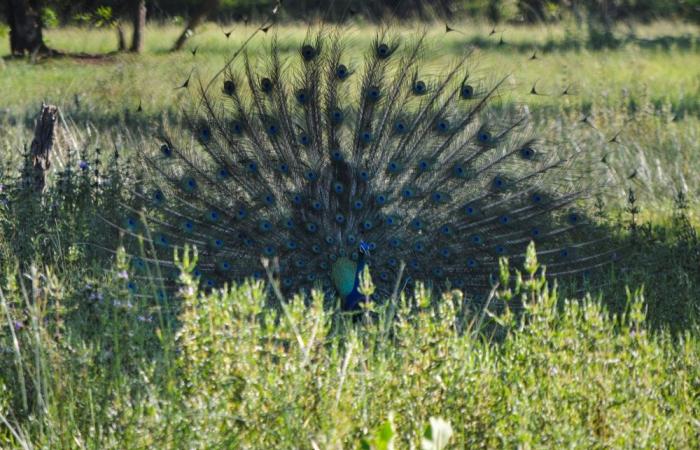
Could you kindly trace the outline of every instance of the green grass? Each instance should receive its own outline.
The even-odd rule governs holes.
[[[624,314],[611,317],[598,299],[567,301],[561,309],[557,291],[533,274],[538,266],[532,253],[520,282],[508,286],[508,266],[503,266],[505,284],[497,291],[486,316],[455,291],[433,300],[425,290],[364,313],[354,319],[324,309],[322,296],[281,303],[266,295],[262,283],[246,284],[204,297],[187,274],[193,263],[184,258],[183,286],[178,297],[156,305],[129,292],[119,267],[87,285],[77,276],[60,281],[50,272],[30,271],[34,281],[10,282],[2,287],[0,344],[5,362],[0,369],[0,444],[4,448],[313,448],[357,448],[362,440],[370,442],[393,433],[396,448],[415,448],[430,417],[440,417],[454,428],[449,448],[696,448],[700,443],[700,384],[700,343],[695,330],[674,337],[665,332],[649,333],[642,292],[628,293]],[[492,307],[503,302],[524,311],[518,318],[507,310]],[[177,311],[178,327],[174,328],[172,311]]]
[[[167,25],[149,27],[145,55],[119,55],[103,60],[0,61],[0,163],[0,448],[94,449],[179,448],[382,448],[382,441],[393,435],[395,448],[417,448],[431,418],[443,418],[453,430],[449,448],[696,448],[700,446],[700,301],[700,244],[697,237],[697,200],[700,196],[700,86],[697,26],[663,22],[616,31],[621,45],[608,50],[592,50],[575,27],[505,27],[503,47],[485,24],[452,24],[465,33],[444,34],[443,24],[432,25],[425,69],[430,76],[469,44],[481,45],[473,57],[475,74],[490,81],[511,73],[501,97],[501,108],[529,106],[541,138],[553,146],[574,142],[585,151],[573,170],[589,173],[602,187],[601,205],[587,204],[628,258],[585,285],[562,279],[557,289],[533,275],[536,262],[531,254],[520,278],[503,265],[501,284],[486,305],[458,292],[430,293],[419,289],[414,296],[391,299],[356,317],[346,316],[316,297],[279,300],[263,283],[247,283],[213,294],[199,293],[189,274],[192,264],[186,257],[180,293],[160,298],[153,276],[138,280],[138,290],[130,289],[125,254],[110,255],[84,243],[119,241],[116,232],[95,216],[121,200],[120,176],[110,158],[116,148],[125,159],[144,146],[154,145],[153,132],[161,121],[176,121],[190,94],[176,88],[195,67],[195,75],[207,81],[253,28],[241,29],[227,41],[217,24],[206,24],[187,45],[198,54],[166,52],[180,30]],[[50,188],[41,199],[20,188],[16,174],[41,100],[60,105],[68,124],[61,137],[65,152],[56,155]],[[77,52],[108,52],[116,46],[114,31],[65,28],[46,32],[51,46]],[[94,161],[99,147],[104,185],[96,189],[94,174],[64,170],[80,157]],[[278,30],[282,46],[290,57],[304,37],[304,27],[289,25]],[[372,27],[358,25],[350,30],[349,46],[368,46]],[[641,212],[633,218],[626,200],[630,187],[636,192]],[[266,39],[258,35],[248,49],[256,55]],[[408,39],[413,31],[407,24],[397,30]],[[579,121],[590,114],[596,129]],[[535,81],[542,96],[528,95]],[[575,96],[556,95],[569,85]],[[608,142],[620,129],[619,143]],[[141,100],[144,113],[134,111]]]

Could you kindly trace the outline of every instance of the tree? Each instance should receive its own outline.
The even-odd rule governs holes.
[[[220,0],[202,0],[192,14],[185,28],[182,33],[176,41],[171,51],[180,51],[193,31],[210,13],[218,8]]]
[[[130,51],[137,53],[141,52],[143,48],[144,35],[146,22],[146,14],[147,12],[145,0],[134,0],[132,7],[132,19],[133,26],[132,43]]]
[[[10,30],[10,50],[12,55],[21,56],[27,53],[34,54],[32,53],[50,54],[54,52],[44,44],[42,30],[43,26],[40,15],[41,7],[41,2],[37,0],[7,0],[6,7],[7,17]]]

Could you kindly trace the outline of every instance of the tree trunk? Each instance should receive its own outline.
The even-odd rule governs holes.
[[[181,50],[187,40],[197,26],[206,18],[209,13],[218,7],[219,0],[203,0],[199,3],[199,7],[194,11],[182,33],[176,41],[171,51],[177,51]]]
[[[130,51],[137,53],[140,53],[143,49],[144,38],[146,22],[146,14],[147,12],[145,0],[136,0],[134,2],[132,14],[133,14],[133,28],[132,43]]]
[[[39,13],[40,7],[38,0],[7,0],[7,15],[10,28],[10,49],[12,55],[21,56],[27,53],[50,53],[50,51],[43,41],[41,17]]]
[[[116,28],[118,41],[118,52],[122,52],[126,50],[126,41],[123,28],[121,22],[117,22]]]
[[[35,126],[34,138],[31,144],[30,154],[31,160],[31,184],[35,192],[42,193],[45,187],[47,173],[50,167],[50,155],[55,139],[56,125],[58,117],[58,109],[56,106],[43,104],[40,115]]]

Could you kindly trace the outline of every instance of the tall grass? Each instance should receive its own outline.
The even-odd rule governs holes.
[[[642,291],[627,294],[625,312],[611,317],[598,299],[569,300],[558,310],[558,291],[538,275],[534,246],[521,273],[511,274],[506,262],[501,267],[501,287],[495,291],[496,300],[525,307],[520,317],[505,309],[499,313],[473,310],[458,291],[433,299],[425,289],[354,318],[324,309],[322,296],[300,297],[278,304],[259,281],[247,283],[204,295],[189,274],[195,261],[184,254],[182,285],[178,296],[158,305],[130,293],[118,262],[114,270],[89,283],[80,277],[56,278],[50,269],[29,271],[30,277],[12,277],[2,286],[0,346],[5,363],[0,368],[0,446],[11,448],[351,448],[375,440],[390,417],[396,448],[417,448],[430,417],[442,417],[452,426],[451,448],[527,447],[532,448],[694,448],[699,445],[700,343],[695,333],[686,332],[674,337],[665,332],[649,333]],[[177,326],[165,318],[176,302]]]

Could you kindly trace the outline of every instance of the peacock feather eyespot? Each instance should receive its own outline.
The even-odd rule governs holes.
[[[194,229],[194,224],[193,222],[189,220],[185,220],[182,224],[182,229],[187,233],[191,233]]]
[[[266,256],[270,257],[275,255],[276,251],[274,247],[270,245],[264,247],[263,251],[265,255]]]
[[[405,188],[402,192],[402,195],[404,199],[410,199],[415,197],[415,192],[413,189],[409,188]]]
[[[317,53],[316,49],[312,46],[307,44],[307,45],[302,46],[301,51],[302,58],[307,62],[313,60],[317,55]]]
[[[372,134],[370,131],[364,131],[360,133],[360,139],[362,143],[367,144],[371,142],[372,140],[373,135]]]
[[[401,165],[399,163],[392,161],[390,161],[387,166],[387,168],[388,172],[394,174],[398,173],[401,169]]]
[[[165,247],[169,245],[169,241],[167,236],[162,233],[160,233],[156,235],[155,240],[156,244],[162,247]]]
[[[266,77],[261,79],[260,83],[260,87],[261,91],[265,93],[269,93],[272,92],[273,88],[273,84],[271,80],[270,79]]]
[[[343,64],[339,64],[336,68],[335,73],[336,77],[340,80],[344,80],[349,76],[349,72],[347,67]]]
[[[416,259],[411,259],[409,262],[409,267],[414,270],[419,270],[420,266],[420,264],[418,260]]]
[[[296,242],[292,240],[288,240],[286,244],[287,249],[291,250],[295,250],[298,247]]]
[[[385,225],[390,226],[396,225],[398,221],[394,216],[390,215],[389,215],[387,216],[386,216],[384,221]]]
[[[425,244],[422,242],[421,241],[414,243],[413,249],[417,252],[423,252],[425,249]]]
[[[346,240],[347,244],[352,245],[353,245],[357,242],[357,238],[353,234],[349,234],[346,238]]]
[[[316,274],[314,273],[309,273],[308,275],[307,273],[306,279],[308,282],[312,282],[316,280]]]
[[[269,220],[264,219],[260,221],[259,226],[260,231],[267,232],[271,231],[273,229],[273,225],[272,224]]]
[[[568,248],[564,248],[560,250],[559,255],[562,258],[568,258],[570,255],[570,251]]]
[[[385,282],[389,280],[389,274],[386,272],[381,272],[380,275],[380,280]]]
[[[309,98],[309,96],[306,90],[305,89],[301,89],[296,92],[295,97],[298,103],[302,105],[304,105],[308,102]]]
[[[479,245],[483,243],[483,238],[478,234],[472,234],[469,239],[472,244]]]
[[[247,216],[247,212],[246,208],[242,207],[239,207],[236,212],[236,217],[240,220],[242,220],[246,218]]]
[[[344,192],[344,188],[342,183],[338,182],[335,182],[333,185],[333,189],[336,194],[340,194]]]
[[[299,194],[293,194],[291,199],[292,203],[296,206],[301,206],[303,201],[303,199],[301,195]]]
[[[446,225],[442,225],[440,229],[441,234],[448,236],[452,234],[452,227],[448,224],[444,224]]]
[[[273,136],[277,135],[279,131],[279,127],[274,123],[270,123],[272,124],[268,124],[266,128],[266,131],[268,135]]]
[[[263,196],[263,200],[266,205],[271,206],[275,204],[275,198],[273,194],[267,194]]]
[[[306,230],[310,233],[316,233],[318,230],[318,226],[314,223],[313,223],[310,222],[306,224]]]
[[[391,55],[392,51],[390,47],[386,44],[384,43],[380,43],[376,48],[376,53],[377,57],[381,59],[385,59],[387,58]]]
[[[230,173],[228,169],[224,167],[222,167],[217,170],[217,178],[220,180],[226,180],[230,177]]]
[[[370,220],[365,220],[362,224],[363,229],[366,231],[368,231],[372,229],[373,227],[373,222]]]
[[[485,130],[480,130],[477,134],[477,139],[480,144],[485,145],[491,144],[493,141],[493,137],[491,133],[489,131]]]
[[[232,132],[236,135],[241,135],[243,132],[243,127],[242,123],[238,121],[234,121],[231,126],[231,128]]]
[[[284,278],[282,282],[284,287],[287,288],[291,288],[293,285],[293,281],[292,279],[287,277],[288,278]]]
[[[492,184],[493,188],[497,190],[501,190],[505,189],[506,185],[506,182],[504,178],[500,176],[495,176],[492,182]]]
[[[367,247],[369,251],[373,251],[376,250],[377,246],[375,242],[371,242],[367,244]]]
[[[335,240],[333,236],[329,235],[327,235],[324,240],[325,240],[326,244],[327,244],[330,246],[334,245],[335,244]]]
[[[578,214],[576,213],[570,213],[567,218],[568,222],[572,225],[576,225],[579,221],[580,218]]]
[[[433,275],[438,278],[442,278],[444,275],[444,271],[442,267],[438,266],[437,266],[433,268]]]
[[[133,281],[129,281],[127,284],[127,289],[133,294],[137,293],[138,292],[138,288],[137,284]]]
[[[336,223],[341,224],[343,224],[345,221],[345,216],[342,214],[339,213],[335,215],[335,219]]]
[[[165,201],[165,197],[163,193],[160,189],[157,189],[153,191],[151,198],[154,205],[158,206],[162,205]]]
[[[207,214],[207,220],[210,222],[218,222],[221,217],[221,213],[220,215],[218,211],[211,209],[213,210],[208,211]]]
[[[316,244],[313,244],[311,248],[313,253],[318,254],[320,254],[322,250],[320,245]]]
[[[380,206],[385,204],[387,200],[386,196],[383,194],[379,194],[375,196],[375,203]]]
[[[211,129],[208,125],[205,125],[201,126],[198,132],[198,137],[201,143],[206,144],[210,142],[212,133]]]
[[[533,227],[530,232],[530,235],[534,238],[536,238],[540,236],[541,234],[541,232],[539,228],[537,227]]]
[[[196,179],[192,177],[185,177],[183,181],[183,186],[186,192],[194,192],[197,190],[198,186]]]
[[[304,146],[306,146],[310,145],[311,141],[308,135],[304,133],[299,136],[299,143]]]
[[[139,257],[137,257],[132,259],[132,265],[136,270],[140,270],[145,269],[146,265],[143,259]]]
[[[422,95],[426,93],[427,92],[427,88],[425,82],[418,80],[413,85],[412,90],[415,95]]]
[[[200,268],[199,267],[195,267],[192,272],[192,275],[196,278],[200,278],[202,274],[202,272]]]
[[[387,264],[391,267],[395,267],[398,265],[398,261],[396,258],[392,257],[387,260]]]
[[[222,239],[216,238],[210,242],[210,243],[212,247],[218,250],[219,250],[223,249],[224,245],[224,241]]]
[[[168,158],[172,157],[173,153],[173,151],[171,147],[167,144],[162,144],[160,148],[161,153],[164,157]]]
[[[291,230],[295,228],[295,226],[293,220],[290,218],[284,218],[282,222],[283,227],[289,230]]]
[[[466,171],[463,165],[461,164],[455,164],[457,165],[453,166],[452,172],[454,176],[461,178],[466,176]]]
[[[497,255],[503,255],[507,253],[506,247],[502,245],[497,245],[495,249]]]
[[[331,159],[334,161],[343,161],[343,154],[338,150],[333,150],[331,153]]]
[[[397,248],[401,247],[401,240],[398,238],[394,237],[389,240],[389,243],[390,247]]]
[[[428,170],[430,167],[431,166],[429,161],[425,160],[420,160],[418,164],[418,169],[420,172],[424,172]]]
[[[331,121],[334,125],[338,125],[342,123],[344,118],[344,114],[343,114],[342,110],[336,108],[336,109],[332,110],[330,115]]]
[[[379,100],[381,96],[381,91],[379,87],[377,86],[370,86],[367,90],[366,94],[366,98],[370,101],[374,102]]]
[[[461,87],[460,91],[460,95],[462,99],[472,99],[474,95],[474,89],[471,85],[465,84],[464,83]]]
[[[219,270],[224,272],[228,272],[232,269],[232,265],[229,261],[225,260],[218,262],[218,266]]]
[[[395,132],[396,133],[400,135],[405,133],[408,131],[408,127],[406,123],[405,122],[401,120],[397,120],[394,124],[393,128]]]
[[[311,182],[316,181],[318,178],[318,174],[316,171],[312,170],[308,170],[307,172],[306,170],[305,177],[306,179]]]
[[[431,196],[431,201],[432,199],[433,203],[438,203],[436,204],[442,203],[445,199],[445,194],[444,194],[440,192],[434,192]]]
[[[234,95],[236,90],[236,86],[233,80],[225,80],[224,82],[223,89],[224,93],[229,96],[233,96]]]
[[[500,216],[498,220],[499,220],[500,224],[505,225],[509,224],[511,219],[510,216],[506,215],[501,215],[503,216]]]
[[[362,209],[364,205],[362,201],[360,200],[355,200],[353,203],[353,208],[356,210],[360,210]]]
[[[258,166],[256,162],[252,161],[247,164],[247,168],[249,172],[253,173],[257,173],[258,171]]]
[[[418,231],[422,229],[423,227],[423,221],[419,218],[414,218],[411,222],[411,226],[414,230]]]
[[[469,205],[465,205],[464,210],[465,214],[470,217],[473,217],[477,215],[477,209],[473,206]]]
[[[323,206],[321,202],[317,200],[316,200],[312,202],[311,203],[312,208],[316,211],[319,211],[323,209]]]
[[[327,271],[330,267],[329,263],[326,261],[321,261],[319,264],[319,268],[324,271]]]
[[[284,163],[280,163],[277,167],[278,171],[282,173],[283,174],[288,174],[289,172],[289,168],[288,164]]]
[[[441,118],[435,121],[435,130],[439,133],[445,133],[449,131],[450,129],[450,124],[448,120],[443,118]]]
[[[125,227],[128,231],[133,233],[133,232],[137,231],[139,224],[138,220],[134,217],[127,217],[125,220]]]
[[[526,146],[522,148],[521,148],[519,152],[521,158],[525,160],[530,160],[535,156],[535,152],[530,146]]]
[[[535,204],[541,204],[543,200],[543,198],[541,194],[537,193],[533,193],[530,198],[532,203]]]
[[[468,268],[475,268],[477,265],[477,261],[473,258],[468,258],[466,263]]]
[[[359,172],[359,178],[363,181],[368,181],[369,179],[369,173],[366,171],[364,170]]]

